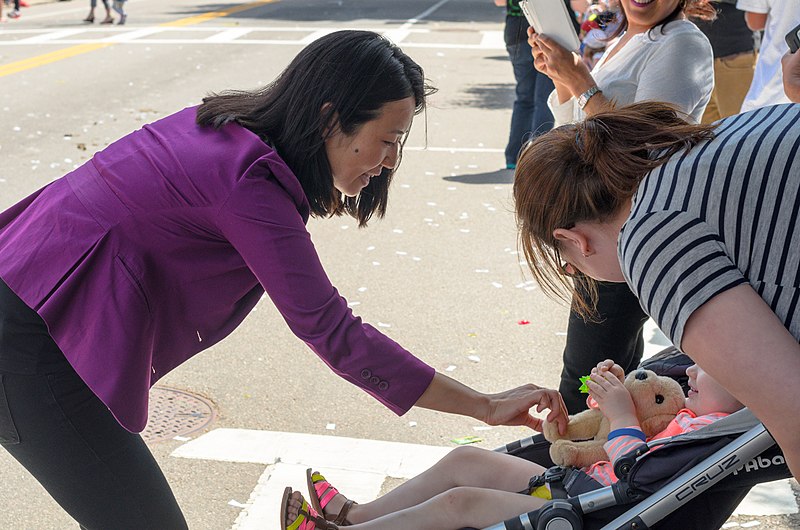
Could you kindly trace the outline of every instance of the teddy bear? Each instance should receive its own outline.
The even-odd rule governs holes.
[[[603,446],[607,442],[610,429],[610,422],[598,408],[591,408],[570,417],[566,434],[560,436],[556,425],[545,421],[543,432],[546,439],[551,442],[550,455],[554,463],[561,466],[586,467],[609,458]],[[679,383],[672,378],[660,376],[649,370],[639,370],[629,373],[623,382],[631,394],[641,429],[649,439],[666,428],[669,423],[685,405],[685,396]]]

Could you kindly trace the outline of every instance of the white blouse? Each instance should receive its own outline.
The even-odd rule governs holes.
[[[615,54],[609,59],[609,55],[619,44],[619,38],[612,42],[591,72],[594,79],[606,98],[618,105],[650,100],[672,103],[691,116],[695,122],[699,122],[708,103],[714,86],[712,48],[707,38],[693,23],[686,20],[679,20],[634,36]],[[583,120],[587,116],[579,107],[574,97],[559,105],[555,90],[549,95],[548,104],[554,116],[556,126]]]

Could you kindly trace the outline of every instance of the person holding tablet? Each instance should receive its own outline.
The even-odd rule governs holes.
[[[590,72],[579,56],[529,29],[529,36],[535,68],[554,80],[555,89],[548,99],[557,126],[578,121],[615,106],[648,100],[668,102],[689,115],[694,122],[699,122],[710,99],[713,86],[713,52],[709,41],[697,27],[685,18],[684,11],[691,1],[694,15],[699,10],[712,18],[715,12],[705,1],[689,0],[657,0],[644,4],[629,0],[620,0],[619,25],[604,54]],[[597,284],[598,302],[593,317],[586,319],[577,313],[574,300],[569,320],[560,390],[570,412],[575,413],[586,407],[585,398],[579,391],[575,381],[603,359],[612,358],[626,371],[634,369],[641,359],[644,342],[641,331],[647,317],[626,284],[603,283]],[[583,281],[576,277],[576,286],[580,292]]]

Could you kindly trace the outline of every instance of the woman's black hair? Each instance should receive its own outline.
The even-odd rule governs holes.
[[[197,124],[219,128],[230,122],[235,122],[253,132],[273,146],[299,179],[310,204],[311,214],[315,216],[331,216],[346,213],[357,219],[363,227],[375,212],[380,218],[386,213],[388,190],[395,169],[384,168],[380,175],[373,178],[357,197],[344,197],[335,189],[324,140],[338,130],[347,135],[354,134],[361,125],[378,117],[384,104],[413,96],[417,115],[425,109],[426,98],[436,90],[427,84],[421,67],[395,45],[375,32],[346,30],[331,33],[313,42],[301,51],[272,83],[260,89],[249,91],[229,91],[205,97],[197,112]]]

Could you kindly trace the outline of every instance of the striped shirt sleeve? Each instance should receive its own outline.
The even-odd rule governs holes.
[[[676,346],[680,347],[686,322],[694,311],[715,296],[735,286],[746,283],[746,279],[729,257],[719,234],[701,219],[682,211],[655,211],[631,218],[622,229],[619,241],[619,257],[625,279],[639,299],[643,309],[647,312]]]

